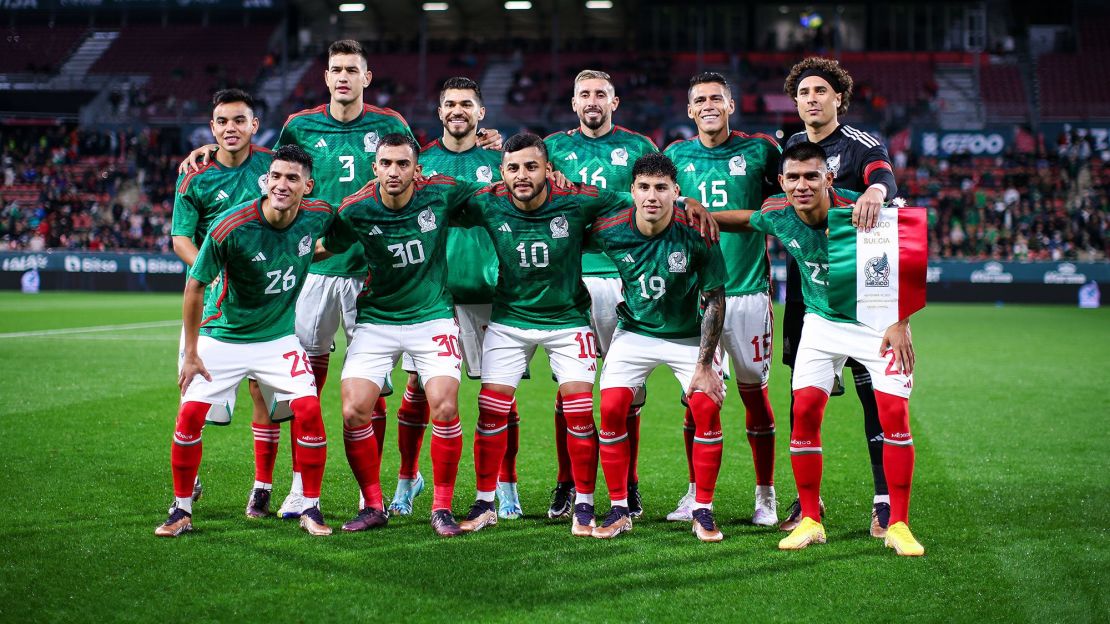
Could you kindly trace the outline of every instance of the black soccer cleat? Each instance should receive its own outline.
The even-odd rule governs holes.
[[[575,487],[573,482],[558,482],[556,486],[552,491],[553,496],[551,504],[548,511],[548,517],[552,519],[565,517],[571,514],[576,493]]]
[[[592,536],[596,524],[594,514],[594,505],[587,503],[579,503],[574,506],[574,511],[572,519],[572,535],[579,537],[587,537]]]
[[[628,513],[633,518],[640,518],[643,514],[642,498],[638,488],[638,482],[629,482],[627,489]]]
[[[270,510],[271,490],[260,488],[253,488],[249,496],[245,511],[245,515],[249,518],[262,518],[270,515]]]
[[[440,509],[432,512],[431,519],[431,525],[438,535],[442,537],[453,537],[461,534],[464,532],[456,521],[450,510]]]
[[[363,531],[385,526],[388,522],[388,516],[383,510],[370,507],[364,507],[354,518],[343,525],[342,530],[349,532],[354,532]]]
[[[481,530],[487,526],[496,525],[498,520],[495,506],[493,501],[476,500],[470,509],[465,519],[459,523],[459,528],[464,532],[475,532]]]

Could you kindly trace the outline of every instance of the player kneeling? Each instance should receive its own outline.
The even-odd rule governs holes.
[[[305,353],[295,335],[294,312],[296,301],[314,254],[315,243],[331,228],[336,213],[328,203],[302,199],[312,188],[312,158],[298,146],[284,146],[274,153],[267,179],[267,195],[233,208],[219,217],[201,248],[186,285],[183,309],[185,345],[179,381],[182,397],[171,450],[172,471],[176,501],[167,520],[154,531],[157,536],[174,537],[192,529],[192,489],[201,462],[202,430],[210,410],[226,410],[240,383],[246,377],[256,379],[264,392],[278,401],[289,401],[294,416],[293,429],[303,472],[304,501],[300,525],[312,535],[330,535],[318,506],[326,453],[326,438],[313,376]],[[205,286],[219,279],[219,294],[204,301]]]
[[[655,153],[641,157],[634,163],[632,190],[634,206],[614,217],[595,222],[592,234],[597,245],[615,262],[621,277],[623,301],[616,307],[619,319],[601,374],[601,409],[600,458],[613,506],[601,526],[594,528],[593,537],[609,539],[633,528],[628,501],[630,453],[627,424],[634,393],[657,366],[670,366],[686,392],[696,427],[693,460],[696,494],[692,512],[694,532],[701,541],[715,542],[724,539],[713,517],[712,500],[722,457],[723,441],[720,413],[724,392],[718,345],[723,327],[725,269],[720,246],[710,244],[687,221],[685,211],[674,206],[678,196],[677,169],[668,157]]]

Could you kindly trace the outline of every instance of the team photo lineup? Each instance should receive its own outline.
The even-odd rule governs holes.
[[[154,535],[174,538],[204,524],[200,469],[205,424],[230,424],[240,383],[248,382],[255,471],[244,514],[295,520],[310,536],[331,536],[321,489],[329,445],[323,422],[342,417],[343,451],[361,498],[342,532],[384,529],[398,516],[426,516],[438,537],[464,536],[522,518],[516,466],[522,428],[553,428],[558,468],[546,517],[565,520],[573,537],[617,538],[645,514],[638,473],[641,407],[652,400],[682,424],[689,485],[665,519],[685,524],[702,543],[724,540],[713,505],[724,445],[722,419],[743,416],[754,474],[749,521],[768,532],[758,547],[798,550],[825,542],[821,426],[827,402],[853,380],[873,484],[870,525],[857,527],[900,556],[921,556],[926,550],[910,530],[909,512],[915,455],[909,413],[915,358],[908,313],[874,328],[831,304],[829,270],[834,216],[865,234],[898,208],[898,184],[887,148],[871,135],[841,122],[854,92],[850,68],[818,55],[799,61],[781,81],[805,129],[783,140],[730,127],[737,104],[727,78],[709,71],[691,76],[684,98],[697,135],[665,146],[618,124],[620,95],[605,68],[583,68],[565,89],[580,124],[544,138],[527,132],[504,136],[487,124],[480,85],[466,75],[446,79],[437,95],[442,134],[421,147],[401,114],[369,104],[374,78],[403,68],[378,68],[356,40],[331,43],[323,76],[331,100],[288,117],[273,146],[257,145],[256,99],[242,89],[221,89],[211,101],[212,144],[199,147],[180,164],[172,217],[173,250],[187,266],[178,367],[181,396],[170,451],[174,500]],[[537,350],[545,352],[557,387],[552,413],[521,416],[515,396]],[[782,336],[774,335],[768,239],[775,237],[789,254]],[[789,435],[789,462],[798,499],[778,499],[774,483],[776,435]],[[380,474],[389,414],[394,418],[400,462],[396,483]],[[648,374],[668,367],[683,388],[681,398],[646,392]],[[473,466],[477,492],[455,495],[457,475]],[[291,449],[292,475],[274,474],[280,441]],[[772,406],[767,384],[790,385],[790,404]],[[322,412],[319,395],[340,393],[342,415]],[[459,401],[460,384],[481,384],[476,406]],[[459,414],[477,412],[472,454]],[[417,463],[429,423],[430,472]],[[398,364],[409,375],[404,388],[394,388],[390,377]],[[791,376],[770,378],[772,360],[781,357]],[[609,500],[594,499],[600,476]]]

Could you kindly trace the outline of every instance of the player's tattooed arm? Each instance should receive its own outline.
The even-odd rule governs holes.
[[[912,374],[915,364],[915,355],[912,342],[909,317],[889,326],[884,334],[879,353],[880,357],[885,357],[889,351],[893,351],[894,360],[893,365],[907,375]]]
[[[711,213],[713,218],[722,231],[729,232],[749,232],[753,231],[750,225],[751,215],[756,211],[750,210],[730,210]]]
[[[502,150],[502,137],[497,129],[477,129],[477,144],[480,148],[496,151]]]
[[[198,170],[203,165],[207,165],[213,157],[219,146],[216,144],[208,144],[197,148],[190,153],[179,165],[178,172],[180,174]]]
[[[724,287],[719,287],[703,294],[704,311],[702,325],[700,346],[697,364],[687,394],[691,395],[695,392],[703,392],[719,405],[723,402],[724,396],[723,383],[720,376],[712,369],[723,327],[725,302]]]
[[[198,354],[197,347],[206,285],[194,278],[188,278],[184,294],[183,311],[184,339],[184,353],[182,366],[179,375],[179,387],[183,396],[196,375],[202,375],[206,380],[211,381],[211,376],[204,365]]]

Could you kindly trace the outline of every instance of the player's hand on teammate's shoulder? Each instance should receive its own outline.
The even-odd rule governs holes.
[[[852,223],[854,227],[861,228],[866,232],[877,225],[881,208],[885,199],[883,191],[879,187],[871,186],[857,200],[853,206],[852,213]]]
[[[723,382],[718,374],[714,372],[711,366],[699,363],[695,368],[687,394],[687,398],[691,396],[696,392],[703,392],[719,406],[723,403],[724,397],[724,387]]]
[[[479,129],[477,132],[477,145],[484,149],[498,151],[502,150],[502,137],[500,133],[497,129]]]
[[[908,317],[888,327],[884,334],[879,354],[884,357],[888,351],[893,350],[895,359],[894,366],[906,375],[912,374],[915,364],[915,356],[913,348],[909,319]]]
[[[553,187],[561,189],[568,189],[573,186],[573,182],[568,179],[561,171],[553,171],[548,177],[549,182]]]
[[[178,170],[179,174],[195,171],[199,170],[201,166],[208,164],[213,157],[218,148],[218,144],[207,144],[193,150],[180,164]]]
[[[186,354],[179,375],[179,380],[178,384],[182,395],[184,395],[196,375],[201,375],[206,381],[211,381],[212,379],[199,355],[194,354],[192,355]]]
[[[684,197],[684,206],[690,225],[698,229],[704,238],[714,243],[718,241],[720,229],[716,221],[700,202],[690,197]]]

